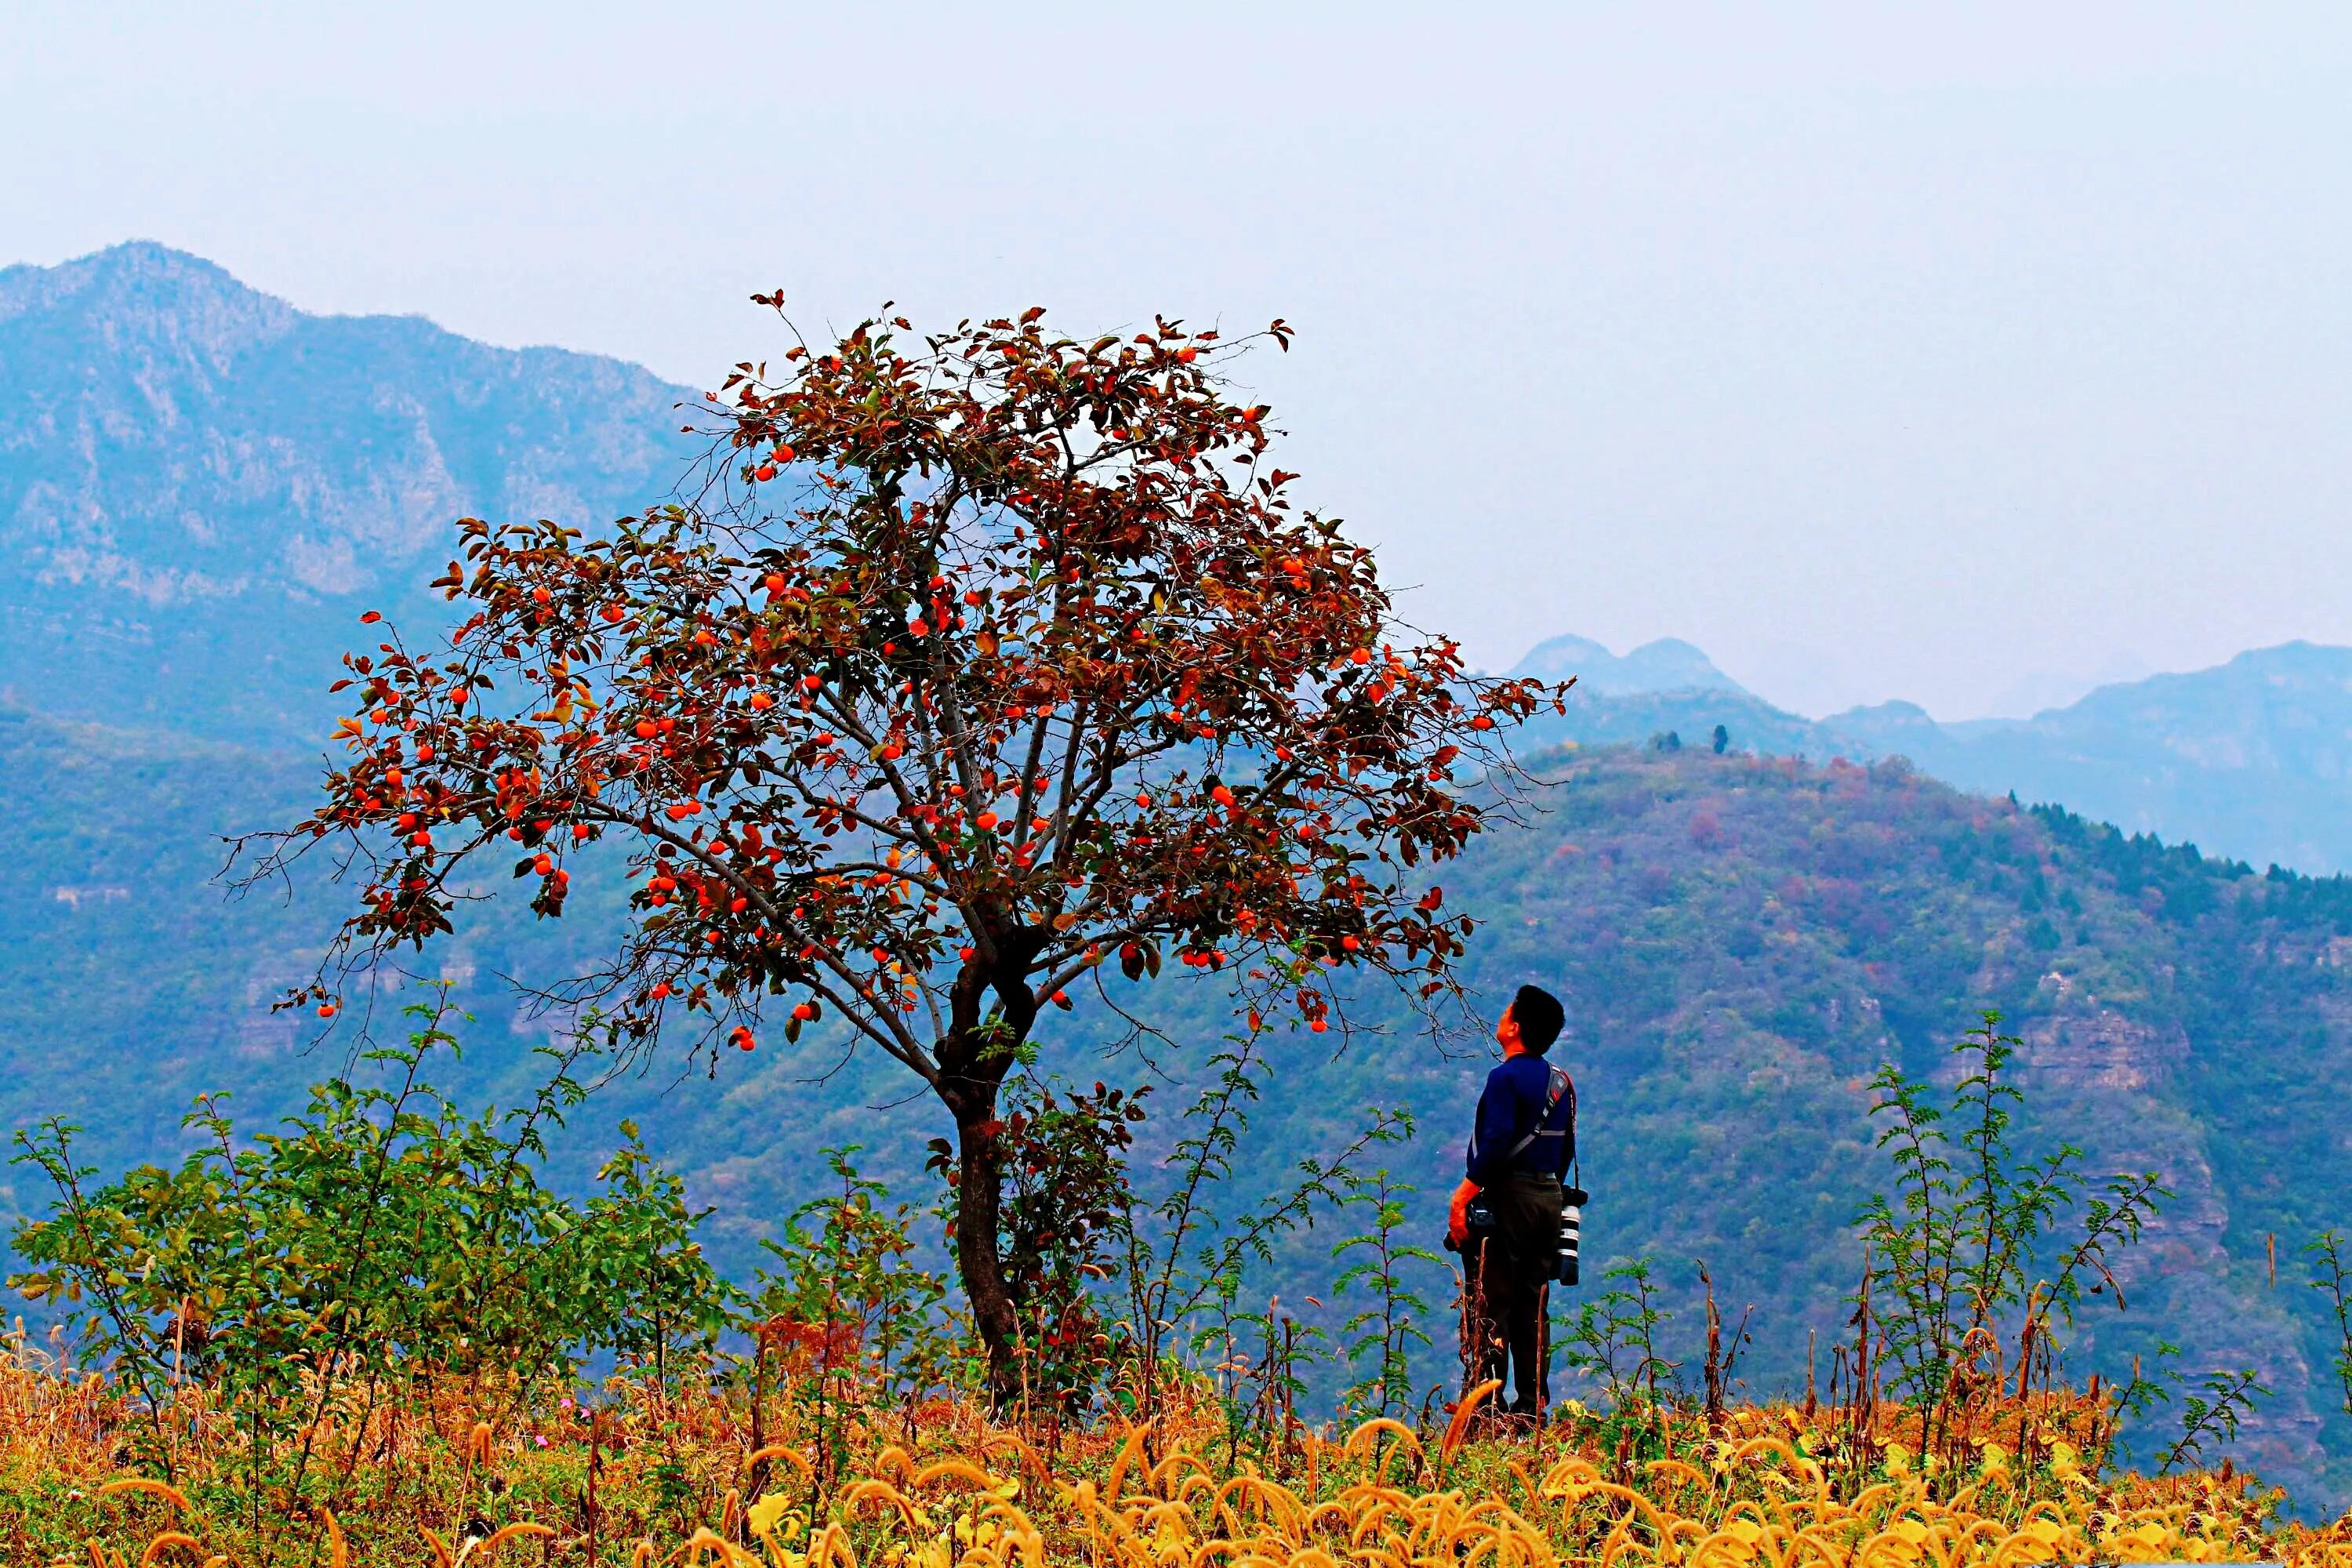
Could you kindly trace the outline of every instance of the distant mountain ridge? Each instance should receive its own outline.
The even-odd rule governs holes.
[[[2245,653],[2215,668],[2105,687],[2070,706],[2022,721],[1981,721],[1938,726],[1923,714],[1865,710],[1824,721],[1832,731],[1885,754],[1902,749],[1920,768],[1960,785],[2055,800],[2130,829],[2194,841],[2206,849],[2263,865],[2273,862],[2316,873],[2352,869],[2352,649],[2299,641]]]
[[[421,607],[457,515],[604,520],[664,500],[683,474],[688,453],[673,410],[686,393],[625,362],[555,349],[502,350],[470,342],[419,318],[314,316],[243,285],[213,263],[151,243],[130,243],[61,265],[0,269],[0,695],[70,719],[157,723],[247,740],[314,739],[319,695],[363,598],[387,610]]]
[[[2262,867],[2274,863],[2318,875],[2352,869],[2352,649],[2298,641],[2248,652],[2210,669],[2104,686],[2071,705],[2026,719],[1938,722],[1916,704],[1896,700],[1813,720],[1785,712],[1722,677],[1703,653],[1685,642],[1653,644],[1620,658],[1581,637],[1549,639],[1517,671],[1558,679],[1591,670],[1568,716],[1540,720],[1534,734],[1543,742],[1639,742],[1667,734],[1703,746],[1719,723],[1737,749],[1821,760],[1906,758],[1924,772],[1964,788],[2061,804],[2091,816]],[[1673,658],[1643,659],[1651,649],[1671,647]]]
[[[1718,690],[1743,694],[1746,689],[1721,671],[1699,648],[1681,639],[1664,638],[1647,643],[1620,658],[1601,644],[1574,635],[1562,635],[1541,642],[1508,672],[1511,676],[1557,681],[1575,676],[1580,689],[1590,694],[1611,696],[1676,690]]]
[[[448,551],[455,517],[560,518],[590,525],[668,499],[700,447],[677,432],[686,391],[622,361],[549,348],[509,351],[472,342],[415,317],[318,317],[250,288],[203,258],[141,241],[56,266],[0,268],[0,700],[65,720],[148,727],[268,747],[316,743],[326,723],[322,692],[361,608],[380,607],[424,635],[446,611],[424,587]],[[2029,720],[1940,724],[1912,704],[1891,703],[1811,721],[1773,708],[1686,641],[1662,638],[1619,656],[1591,639],[1562,635],[1533,648],[1514,673],[1579,679],[1572,712],[1538,727],[1530,741],[1641,741],[1668,731],[1702,745],[1720,722],[1739,749],[1864,760],[1903,754],[1926,772],[1969,788],[2059,801],[2086,814],[2253,862],[2324,873],[2352,865],[2352,650],[2297,644],[2250,653],[2217,669],[2116,685]]]

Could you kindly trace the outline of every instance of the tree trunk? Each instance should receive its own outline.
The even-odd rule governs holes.
[[[935,1089],[957,1128],[955,1251],[959,1273],[988,1363],[992,1401],[1001,1412],[1017,1401],[1021,1392],[1018,1316],[998,1246],[1004,1158],[998,1110],[999,1092],[1036,1016],[1036,1004],[1025,983],[1029,966],[1043,942],[1037,933],[1008,920],[980,934],[986,960],[967,964],[951,989],[951,1027],[940,1044]],[[993,1020],[984,1016],[985,997],[992,991],[999,1008]]]
[[[1013,1300],[1006,1281],[998,1246],[1003,1163],[996,1101],[1003,1070],[991,1074],[984,1068],[960,1079],[940,1084],[940,1096],[956,1121],[958,1154],[955,1253],[958,1270],[988,1362],[992,1401],[1002,1410],[1019,1399],[1021,1382],[1016,1352],[1019,1328]]]

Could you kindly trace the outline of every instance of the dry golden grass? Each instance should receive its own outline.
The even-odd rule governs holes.
[[[75,1377],[23,1352],[0,1355],[0,1545],[8,1563],[395,1564],[589,1563],[709,1563],[748,1568],[938,1568],[1081,1563],[1097,1568],[1254,1568],[1261,1564],[1539,1568],[1954,1568],[2058,1562],[2284,1561],[2306,1568],[2352,1564],[2352,1519],[2323,1531],[2275,1525],[2249,1478],[2223,1473],[2158,1481],[2089,1475],[2064,1433],[2088,1406],[2011,1410],[1963,1446],[1970,1464],[1926,1474],[1896,1423],[1880,1427],[1866,1474],[1850,1474],[1834,1412],[1735,1408],[1710,1436],[1704,1415],[1684,1411],[1642,1429],[1676,1457],[1638,1458],[1628,1425],[1574,1415],[1539,1435],[1500,1431],[1474,1405],[1436,1432],[1376,1420],[1340,1438],[1302,1432],[1263,1451],[1234,1453],[1215,1404],[1188,1395],[1147,1426],[1059,1432],[1012,1429],[949,1402],[857,1415],[843,1472],[827,1476],[824,1450],[782,1402],[763,1415],[770,1440],[754,1449],[741,1397],[713,1389],[681,1397],[616,1383],[596,1415],[563,1406],[492,1418],[477,1386],[445,1385],[400,1419],[333,1434],[333,1453],[358,1443],[366,1456],[336,1507],[285,1502],[259,1531],[226,1504],[219,1434],[191,1429],[176,1484],[118,1472],[134,1415],[95,1378]],[[2000,1435],[2022,1426],[2042,1434],[2025,1471]]]

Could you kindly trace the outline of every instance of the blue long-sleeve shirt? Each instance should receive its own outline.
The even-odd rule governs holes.
[[[1523,1054],[1507,1058],[1489,1073],[1478,1104],[1475,1127],[1466,1155],[1466,1175],[1482,1188],[1513,1172],[1527,1172],[1564,1177],[1574,1157],[1574,1091],[1562,1070],[1563,1089],[1556,1100],[1550,1097],[1553,1068],[1545,1058]],[[1532,1131],[1538,1135],[1521,1150],[1517,1146]]]

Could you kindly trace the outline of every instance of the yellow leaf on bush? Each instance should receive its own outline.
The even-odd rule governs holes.
[[[754,1537],[766,1535],[773,1531],[789,1509],[789,1500],[783,1494],[772,1492],[763,1495],[751,1503],[747,1510],[746,1517]]]

